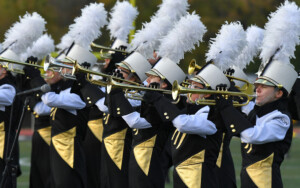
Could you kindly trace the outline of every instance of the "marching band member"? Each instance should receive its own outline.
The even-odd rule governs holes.
[[[22,69],[22,65],[12,64],[8,64],[9,62],[2,61],[1,64],[1,109],[1,135],[0,143],[1,147],[0,156],[0,179],[6,178],[6,185],[4,182],[4,187],[16,187],[16,177],[21,174],[19,163],[18,142],[12,153],[12,157],[13,161],[8,161],[4,162],[5,158],[8,157],[9,153],[12,149],[12,142],[15,136],[16,130],[19,122],[21,105],[19,96],[14,100],[17,90],[16,71]],[[45,30],[45,20],[37,13],[35,12],[31,14],[26,14],[22,17],[20,17],[20,21],[15,23],[5,34],[5,39],[2,44],[4,50],[0,53],[0,57],[15,61],[20,61],[20,55],[36,40],[42,35]],[[5,165],[8,165],[8,169],[6,177],[2,177]],[[13,105],[14,112],[10,114],[12,103]],[[13,117],[9,116],[13,113]],[[12,127],[8,127],[10,123]],[[9,122],[11,117],[12,122]]]
[[[31,165],[30,172],[30,188],[46,187],[44,188],[50,187],[50,154],[49,156],[51,137],[50,112],[51,108],[44,104],[41,100],[42,92],[36,92],[28,96],[29,102],[27,109],[32,112],[35,118],[34,121],[34,131],[32,137]],[[50,35],[45,34],[33,43],[32,47],[28,48],[25,53],[21,55],[22,59],[27,58],[26,62],[35,64],[41,61],[43,57],[50,53],[54,51],[54,42]],[[25,75],[24,73],[23,79],[28,80],[30,85],[28,89],[39,87],[45,84],[49,80],[55,80],[54,75],[50,77],[45,77],[46,81],[42,78],[39,70],[31,66],[26,66],[23,68]],[[51,76],[47,74],[46,76]]]
[[[297,24],[286,23],[291,20],[300,18],[300,12],[296,4],[286,1],[276,12],[271,15],[268,22],[265,27],[265,35],[263,40],[262,49],[260,56],[263,60],[262,67],[259,71],[257,80],[255,81],[256,93],[255,107],[246,118],[238,112],[232,105],[231,98],[227,99],[221,95],[216,97],[217,105],[226,127],[231,134],[235,136],[240,136],[241,140],[242,166],[241,175],[241,187],[283,187],[280,172],[280,166],[284,159],[284,156],[290,147],[292,139],[292,124],[289,112],[287,106],[287,98],[290,91],[298,76],[292,65],[288,62],[294,51],[300,32]],[[284,29],[278,29],[279,24]]]
[[[210,48],[208,52],[206,61],[213,60],[215,64],[224,69],[230,67],[224,72],[230,81],[230,86],[229,90],[235,92],[241,92],[241,90],[245,90],[244,92],[248,94],[253,94],[253,85],[248,82],[248,77],[242,70],[248,65],[255,55],[257,55],[262,42],[264,31],[257,27],[251,27],[245,32],[241,24],[237,22],[238,23],[224,24],[221,29],[215,40],[211,42]],[[231,139],[232,138],[225,128],[222,128],[223,134],[223,138],[216,169],[220,187],[225,187],[232,188],[236,187],[236,179],[234,165],[229,147]],[[248,114],[253,108],[254,104],[251,100],[247,105],[240,107],[239,112]],[[246,98],[240,97],[235,97],[235,102],[244,103]],[[217,111],[212,115],[221,119]],[[216,111],[215,107],[210,107]],[[244,80],[243,82],[236,79]],[[232,49],[231,46],[235,46]]]
[[[109,113],[105,113],[104,121],[103,140],[104,146],[102,152],[102,167],[103,187],[131,187],[128,184],[128,175],[131,173],[127,170],[131,166],[129,163],[129,158],[131,150],[132,138],[132,132],[129,128],[125,120],[123,120],[120,114],[126,114],[133,107],[135,108],[140,106],[140,101],[130,100],[130,104],[131,108],[126,108],[123,106],[129,102],[126,100],[122,100],[124,95],[123,91],[117,90],[112,90],[107,96],[105,100],[108,105],[108,109]],[[118,69],[118,74],[126,80],[133,81],[141,84],[145,79],[145,72],[150,70],[151,66],[149,62],[138,52],[134,52],[123,61],[117,65]]]
[[[51,115],[52,132],[50,149],[52,185],[55,187],[87,187],[87,173],[85,155],[82,144],[85,134],[89,110],[86,106],[86,101],[79,91],[78,82],[71,80],[64,82],[57,94],[54,92],[49,92],[43,95],[42,98],[43,102],[52,108]],[[100,35],[100,28],[106,24],[106,12],[102,3],[101,4],[93,3],[84,8],[82,11],[82,16],[75,19],[76,23],[70,26],[70,35],[75,41],[68,50],[66,54],[66,59],[62,61],[68,64],[72,64],[74,60],[83,66],[92,65],[98,60],[93,54],[88,51],[90,43]],[[86,20],[89,20],[93,27],[89,26],[89,28],[85,27]],[[70,73],[70,69],[63,68],[62,73]],[[92,163],[95,161],[87,161]]]
[[[0,179],[1,182],[3,178],[3,173],[6,165],[5,158],[8,154],[7,153],[11,149],[7,146],[8,138],[9,137],[11,145],[13,138],[16,135],[8,132],[10,123],[12,126],[12,130],[15,130],[17,128],[19,113],[13,113],[15,118],[11,120],[14,122],[10,122],[11,107],[14,101],[16,95],[17,89],[15,85],[15,79],[10,72],[5,69],[1,63],[0,68],[0,126],[1,132],[0,130],[1,137],[0,142],[1,146],[0,157],[0,172],[1,174]],[[15,148],[13,155],[14,159],[13,163],[17,169],[17,175],[21,175],[18,159],[18,152]],[[12,177],[11,175],[7,175],[6,182],[6,186],[11,188],[14,183],[16,186],[16,177]],[[19,106],[14,105],[14,112],[18,112]],[[18,56],[14,54],[16,58],[13,60],[19,60]],[[1,58],[4,54],[0,54]],[[13,58],[11,55],[10,57],[12,60]],[[10,171],[7,173],[11,173]]]
[[[176,129],[173,133],[171,138],[172,142],[171,145],[174,168],[173,175],[174,187],[218,187],[218,178],[215,169],[222,141],[222,131],[219,123],[216,118],[212,118],[209,116],[214,116],[215,114],[210,115],[211,112],[210,107],[203,105],[188,104],[185,112],[180,110],[167,99],[155,93],[156,99],[152,99],[153,104],[158,112],[163,121],[171,121]],[[226,84],[230,83],[220,69],[211,64],[208,64],[203,67],[198,75],[191,79],[191,84],[192,88],[205,89],[210,89],[218,84]],[[189,102],[199,99],[211,99],[212,97],[207,94],[193,94],[188,98]]]

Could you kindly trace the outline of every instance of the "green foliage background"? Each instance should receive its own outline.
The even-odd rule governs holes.
[[[196,58],[198,64],[203,65],[205,61],[205,53],[207,52],[208,48],[209,39],[215,36],[222,24],[226,21],[230,22],[235,21],[240,21],[246,30],[251,25],[256,25],[263,28],[269,14],[275,10],[285,0],[189,0],[190,6],[189,12],[197,11],[195,12],[201,16],[201,21],[205,24],[208,30],[204,37],[204,41],[194,50],[190,53],[186,53],[184,60],[181,63],[184,70],[191,59]],[[2,42],[6,31],[12,24],[18,20],[18,17],[23,15],[27,12],[37,12],[45,18],[47,22],[46,26],[49,34],[51,34],[57,44],[59,42],[61,37],[68,31],[68,26],[73,23],[74,18],[80,15],[80,9],[91,2],[95,2],[94,0],[0,0],[0,41]],[[142,27],[142,23],[150,21],[150,17],[154,14],[162,0],[136,0],[136,5],[140,13],[136,21],[136,29],[140,29]],[[109,36],[109,32],[104,27],[101,38],[96,41],[100,44],[110,46],[111,42]],[[117,0],[98,0],[97,2],[103,2],[107,11],[110,11]],[[256,59],[254,64],[250,64],[246,71],[247,72],[256,72],[260,63],[258,58]],[[300,47],[298,46],[295,54],[296,58],[291,61],[296,66],[296,70],[300,70],[300,63],[296,61],[300,56]],[[295,0],[296,4],[300,7],[300,0]]]

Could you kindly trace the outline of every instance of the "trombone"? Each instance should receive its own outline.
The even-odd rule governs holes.
[[[42,69],[45,67],[35,64],[27,63],[25,62],[21,62],[9,59],[6,58],[0,57],[0,62],[7,62],[7,65],[1,63],[2,67],[6,68],[9,71],[14,72],[18,74],[25,74],[24,71],[25,70],[19,69],[14,69],[11,65],[11,67],[8,65],[13,64],[14,64],[26,66],[32,66],[36,68]],[[47,77],[47,75],[45,74],[40,75],[44,78],[53,78],[54,74],[53,73],[51,77]],[[53,72],[54,72],[54,70],[50,70]]]
[[[117,80],[121,82],[126,82],[135,85],[140,85],[139,83],[127,80],[117,77],[106,74],[99,72],[94,71],[81,67],[76,60],[70,59],[72,58],[67,57],[65,58],[72,62],[75,65],[67,65],[63,63],[71,63],[58,60],[56,60],[52,57],[49,55],[47,55],[47,56],[44,63],[44,70],[48,70],[49,68],[58,67],[62,68],[71,69],[72,71],[71,75],[65,76],[65,78],[71,77],[75,79],[74,76],[74,74],[80,72],[87,73],[87,80],[93,84],[101,86],[105,86],[107,85],[107,81],[98,80],[94,80],[90,79],[90,75],[95,75],[107,78],[112,77],[112,79]]]
[[[251,95],[241,92],[232,92],[225,90],[220,90],[214,91],[216,90],[199,89],[195,89],[185,88],[179,85],[177,81],[175,80],[172,87],[172,94],[173,100],[176,100],[178,98],[179,94],[189,94],[187,93],[194,94],[208,94],[215,95],[220,94],[218,95],[223,95],[226,97],[231,96],[235,96],[243,98],[246,98],[247,100],[246,102],[241,104],[236,101],[233,101],[233,106],[238,107],[244,106],[247,105],[254,96],[255,95]],[[215,100],[211,100],[201,99],[197,101],[195,101],[195,103],[205,105],[216,105],[216,101]]]

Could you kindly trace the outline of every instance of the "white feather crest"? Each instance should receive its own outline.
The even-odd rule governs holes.
[[[199,42],[201,42],[203,37],[203,36],[207,30],[203,23],[201,22],[200,17],[199,15],[195,14],[195,12],[191,13],[193,14],[188,14],[184,17],[183,17],[177,22],[172,30],[161,40],[161,44],[158,51],[158,56],[162,57],[166,57],[178,64],[180,60],[184,58],[184,53],[191,50],[195,49],[195,45],[199,46]]]
[[[236,63],[235,64],[242,70],[251,62],[252,62],[254,57],[258,55],[261,47],[264,36],[264,29],[258,27],[254,25],[251,26],[246,29],[247,41],[247,46],[243,49],[241,53],[236,59]]]
[[[141,30],[137,31],[133,40],[132,41],[132,49],[130,50],[135,50],[142,54],[145,58],[153,58],[153,51],[158,49],[160,43],[159,39],[166,35],[172,28],[173,27],[173,23],[171,21],[169,17],[160,17],[160,18],[156,16],[152,18],[151,22],[144,24],[144,28]]]
[[[74,37],[73,39],[69,34],[69,32],[67,33],[61,38],[61,42],[55,46],[61,51],[64,50],[67,48],[69,48],[74,41]]]
[[[300,42],[299,35],[300,37],[300,11],[298,6],[293,2],[285,1],[276,11],[271,14],[268,21],[265,26],[265,36],[263,40],[262,49],[262,53],[261,51],[260,57],[264,65],[276,51],[279,47],[280,49],[273,58],[280,61],[284,63],[289,63],[291,58],[295,58],[294,54],[295,48]]]
[[[31,47],[27,48],[27,51],[21,55],[21,59],[22,61],[26,61],[27,58],[31,56],[37,57],[39,61],[40,60],[42,59],[48,54],[49,54],[55,50],[54,41],[51,36],[47,35],[49,34],[43,34],[39,39],[35,41]]]
[[[243,50],[247,43],[246,38],[246,33],[243,28],[240,22],[233,22],[229,24],[226,22],[227,23],[223,24],[219,32],[216,37],[211,39],[210,42],[209,46],[210,46],[209,50],[206,54],[206,62],[213,61],[215,65],[219,67],[220,69],[225,70],[234,64],[236,58],[241,52]]]
[[[182,16],[186,15],[189,5],[187,0],[164,0],[159,9],[151,19],[150,23],[144,23],[142,29],[137,31],[131,43],[131,50],[135,50],[143,54],[145,58],[153,58],[153,51],[158,49],[160,42],[159,40],[165,36],[173,27],[175,22],[177,22]]]
[[[80,17],[75,18],[75,23],[69,26],[69,35],[74,39],[75,43],[86,49],[91,49],[90,46],[91,42],[98,38],[101,34],[101,33],[100,29],[107,24],[107,12],[104,7],[104,3],[92,3],[82,8],[82,13]]]
[[[168,16],[170,17],[172,21],[177,21],[184,15],[185,15],[189,7],[188,1],[186,0],[163,0],[162,4],[161,4],[159,9],[156,14],[157,17],[163,17]]]
[[[32,14],[26,13],[23,17],[19,17],[19,22],[14,23],[12,27],[5,33],[5,39],[3,43],[3,48],[6,48],[10,46],[10,49],[19,55],[24,52],[27,48],[29,46],[42,35],[45,30],[45,26],[46,22],[38,13],[34,12]]]
[[[119,40],[127,41],[129,32],[134,28],[132,25],[133,22],[136,18],[139,13],[138,12],[137,8],[133,7],[129,2],[125,1],[121,2],[117,1],[110,14],[111,18],[108,25],[108,29],[110,30],[110,35],[111,39],[114,38],[121,39]]]

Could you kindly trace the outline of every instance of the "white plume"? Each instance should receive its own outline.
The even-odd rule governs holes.
[[[2,44],[0,42],[0,53],[2,50]]]
[[[216,37],[211,39],[209,44],[210,48],[208,52],[206,54],[206,62],[213,61],[215,65],[219,67],[220,69],[225,70],[230,67],[234,63],[236,58],[241,52],[243,50],[247,43],[246,38],[246,33],[243,28],[240,22],[234,22],[229,24],[226,22],[227,23],[223,24],[219,32]]]
[[[161,40],[161,44],[158,51],[158,56],[165,57],[169,58],[170,59],[178,64],[180,60],[184,58],[184,53],[193,49],[195,49],[195,45],[199,46],[199,42],[201,42],[204,34],[207,31],[206,28],[200,20],[200,16],[196,14],[193,12],[192,14],[188,14],[184,17],[181,18],[179,22],[175,24],[173,29]]]
[[[39,39],[35,41],[31,47],[27,48],[27,49],[26,53],[21,54],[21,61],[26,61],[27,58],[31,56],[37,57],[39,61],[40,60],[41,60],[48,54],[49,54],[55,50],[54,41],[51,36],[47,35],[49,34],[43,34]]]
[[[46,21],[37,13],[35,12],[31,14],[27,13],[22,17],[19,17],[20,21],[13,24],[13,25],[5,34],[5,39],[3,43],[3,48],[6,48],[10,46],[10,49],[16,53],[18,55],[22,53],[31,45],[33,41],[37,40],[43,33],[45,31],[45,27]]]
[[[137,8],[133,7],[129,2],[125,1],[121,2],[117,1],[110,14],[111,18],[108,25],[108,29],[110,30],[110,37],[119,39],[123,41],[127,41],[130,30],[134,29],[133,25],[132,24],[133,22],[136,18],[139,13],[138,12]]]
[[[273,58],[280,61],[284,63],[289,63],[290,58],[295,58],[294,54],[295,48],[300,42],[299,35],[300,37],[300,11],[298,6],[293,2],[285,1],[276,11],[271,14],[268,21],[265,26],[265,36],[263,40],[262,49],[260,56],[263,63],[267,63],[270,58],[276,51],[279,47],[279,50]]]
[[[262,29],[254,25],[253,25],[249,27],[248,27],[246,31],[247,45],[242,51],[241,53],[236,59],[234,64],[236,65],[242,70],[251,62],[252,62],[254,57],[258,55],[261,47],[264,36],[264,29]]]
[[[90,46],[91,42],[98,38],[101,34],[101,33],[100,29],[107,24],[107,12],[104,8],[104,4],[102,3],[92,3],[82,8],[82,13],[80,17],[75,18],[75,23],[69,26],[69,35],[74,39],[75,43],[86,49],[91,49]]]
[[[187,14],[187,11],[189,7],[187,0],[164,0],[159,9],[156,13],[151,19],[150,23],[144,23],[142,29],[137,31],[131,43],[131,50],[135,50],[139,52],[145,56],[143,57],[149,58],[153,58],[153,51],[158,49],[160,43],[160,39],[164,37],[173,27],[176,22],[183,16]]]
[[[161,4],[159,9],[156,14],[157,17],[162,17],[169,16],[173,22],[176,21],[178,21],[182,16],[186,14],[189,7],[188,1],[186,0],[163,0],[162,4]]]
[[[61,42],[57,45],[55,46],[60,50],[58,51],[66,50],[64,49],[69,48],[74,41],[74,37],[73,39],[69,34],[70,33],[66,33],[61,39]]]

